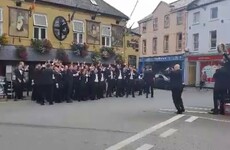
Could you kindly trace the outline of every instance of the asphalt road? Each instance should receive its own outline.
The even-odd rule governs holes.
[[[109,98],[95,101],[77,102],[69,104],[65,103],[52,105],[41,106],[29,100],[16,102],[12,101],[6,101],[1,100],[0,105],[0,150],[93,150],[184,150],[230,150],[230,129],[230,117],[219,115],[211,115],[207,113],[213,105],[212,98],[212,90],[197,91],[196,89],[186,88],[183,94],[184,103],[186,107],[186,112],[182,115],[176,115],[174,107],[171,99],[171,95],[170,91],[155,90],[154,98],[146,99],[143,95],[135,98]]]

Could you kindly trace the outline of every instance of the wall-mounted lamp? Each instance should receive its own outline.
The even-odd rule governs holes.
[[[91,20],[95,20],[97,16],[98,16],[102,15],[99,13],[94,14],[92,17],[91,15]]]
[[[68,22],[71,23],[69,22],[73,21],[76,11],[74,11],[71,16],[71,14],[68,14]]]
[[[24,0],[23,0],[17,0],[15,1],[16,5],[16,6],[21,7],[23,1],[24,3]]]

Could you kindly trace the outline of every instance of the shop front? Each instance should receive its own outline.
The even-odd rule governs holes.
[[[193,86],[199,86],[200,84],[201,76],[204,74],[206,74],[207,78],[205,85],[205,87],[209,87],[210,88],[214,87],[214,81],[213,76],[220,63],[223,58],[223,56],[218,54],[219,55],[196,55],[188,56],[187,59],[185,67],[185,81],[186,85]]]
[[[184,69],[184,55],[168,55],[170,56],[165,56],[149,57],[143,57],[139,59],[139,71],[143,70],[141,69],[147,66],[151,66],[153,69],[154,73],[158,73],[163,72],[169,67],[172,67],[176,64],[180,64],[182,69]]]

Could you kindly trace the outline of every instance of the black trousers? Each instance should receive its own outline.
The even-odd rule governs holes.
[[[124,87],[123,88],[123,83],[124,83],[122,79],[118,79],[116,85],[116,97],[119,97],[117,96],[122,97],[123,95],[122,96],[123,92],[124,91],[122,91]]]
[[[214,107],[214,112],[217,113],[218,113],[218,107],[220,103],[220,111],[223,115],[224,111],[224,103],[226,102],[224,102],[226,94],[227,94],[227,89],[214,89],[213,95]]]
[[[182,97],[183,88],[172,88],[171,92],[172,90],[172,96],[174,104],[178,112],[180,112],[184,111],[184,107]]]
[[[127,98],[129,94],[132,94],[133,97],[135,97],[135,93],[134,95],[135,89],[135,81],[133,78],[131,81],[131,79],[127,81],[127,87],[126,96]]]
[[[43,92],[42,93],[43,97],[42,101],[43,99],[42,103],[44,103],[44,98],[47,102],[52,103],[53,103],[53,84],[48,84],[46,85],[42,85],[41,87]]]
[[[146,97],[148,97],[148,93],[149,95],[150,93],[152,98],[154,95],[154,91],[153,90],[154,86],[153,83],[149,82],[151,83],[146,83]]]
[[[113,79],[109,79],[108,82],[108,88],[106,93],[106,97],[110,96],[111,98],[112,94],[113,90],[114,90],[115,84],[115,80]]]
[[[92,96],[91,100],[100,99],[100,91],[99,84],[101,83],[97,82],[94,82],[93,85]]]
[[[14,86],[15,95],[15,99],[22,99],[23,97],[23,90],[24,86],[23,85],[25,84],[21,83],[16,83]]]
[[[100,83],[99,81],[99,92],[100,98],[104,98],[104,94],[106,89],[106,85],[105,81],[101,81]]]

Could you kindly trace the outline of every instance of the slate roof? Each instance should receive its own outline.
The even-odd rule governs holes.
[[[172,9],[175,10],[182,8],[184,8],[188,6],[188,5],[194,1],[196,0],[178,0],[169,4],[171,5],[169,6],[173,6]]]
[[[61,5],[69,7],[81,9],[87,11],[97,12],[102,14],[109,15],[123,19],[129,20],[129,17],[127,16],[123,13],[107,3],[103,0],[94,0],[96,1],[98,5],[93,5],[90,0],[37,0],[37,2],[44,2],[54,4]]]
[[[137,22],[139,23],[148,22],[146,21],[152,20],[153,14],[152,13],[150,14],[139,21]]]
[[[139,27],[138,27],[131,29],[131,32],[135,34],[140,35]]]

